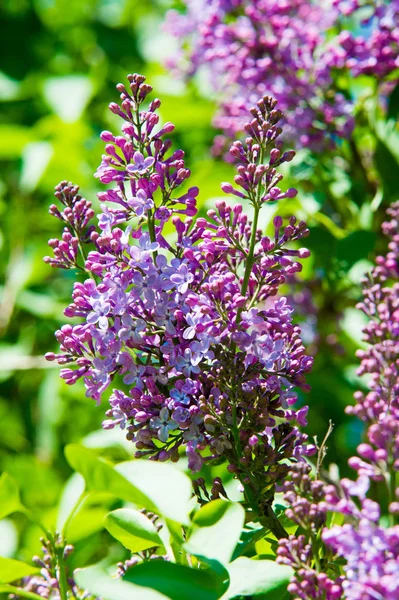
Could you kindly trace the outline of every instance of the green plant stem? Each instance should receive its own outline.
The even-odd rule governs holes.
[[[311,531],[309,536],[311,541],[311,543],[313,556],[317,572],[320,573],[322,572],[320,561],[318,553],[318,544],[317,540],[312,532]]]
[[[349,143],[353,159],[351,165],[354,172],[359,174],[359,176],[363,181],[365,187],[372,198],[374,197],[377,191],[377,187],[375,183],[370,179],[367,171],[363,163],[362,158],[359,151],[355,141],[352,136]]]
[[[250,242],[250,246],[245,269],[241,292],[244,297],[248,288],[250,276],[254,262],[254,253],[256,241],[257,226],[260,209],[259,205],[255,203],[254,210],[254,216],[252,229]]]
[[[27,598],[31,600],[43,600],[42,596],[40,596],[32,592],[27,591],[12,585],[4,584],[0,584],[0,592],[3,593],[13,594],[20,597]]]
[[[60,597],[61,600],[68,600],[68,583],[66,573],[66,567],[63,554],[65,549],[62,546],[61,548],[57,548],[56,553],[58,566],[57,569],[57,577],[59,585]]]
[[[154,219],[151,209],[148,213],[148,219],[147,224],[148,222],[148,228],[151,242],[154,243],[156,242]],[[157,251],[156,250],[154,253],[154,258],[155,260],[158,255]]]
[[[275,536],[278,539],[288,538],[288,534],[284,527],[281,524],[273,510],[272,505],[267,505],[267,509],[265,514],[262,517],[261,515],[259,520],[261,524],[269,529]]]

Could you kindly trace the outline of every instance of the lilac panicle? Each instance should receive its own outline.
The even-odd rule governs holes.
[[[287,277],[302,270],[299,260],[309,255],[308,250],[291,245],[309,234],[305,223],[292,218],[286,223],[276,216],[273,237],[264,236],[256,224],[263,204],[296,195],[296,189],[282,190],[278,166],[293,159],[294,152],[282,150],[280,122],[282,115],[273,99],[264,96],[251,111],[251,120],[245,124],[246,140],[232,144],[231,153],[238,166],[234,182],[221,184],[224,192],[244,200],[253,207],[254,218],[251,222],[240,203],[233,206],[219,200],[207,216],[195,219],[198,188],[186,185],[190,176],[182,150],[173,151],[166,135],[174,129],[170,122],[158,129],[160,100],[152,100],[144,110],[141,105],[151,90],[141,75],[130,75],[128,87],[118,84],[122,104],[110,104],[111,111],[123,118],[122,136],[104,132],[105,154],[95,175],[105,184],[113,183],[114,187],[98,194],[102,204],[97,227],[89,236],[94,248],[88,253],[84,267],[91,279],[75,283],[72,302],[64,314],[81,319],[78,325],[64,325],[56,334],[62,353],[46,357],[63,365],[61,376],[69,385],[83,377],[87,395],[99,401],[106,388],[114,384],[104,428],[121,427],[135,444],[138,455],[160,460],[178,460],[180,448],[185,448],[191,470],[199,470],[204,460],[227,459],[230,469],[242,482],[252,509],[268,517],[276,483],[287,473],[289,461],[314,451],[297,427],[306,423],[307,407],[295,410],[296,387],[306,390],[305,376],[313,362],[305,353],[298,327],[292,323],[292,308],[277,292]],[[174,230],[174,239],[164,232],[168,221]]]
[[[349,600],[396,600],[399,596],[399,490],[397,478],[399,465],[399,202],[388,209],[390,220],[383,224],[383,230],[390,240],[388,255],[377,257],[375,269],[363,280],[363,300],[358,306],[370,319],[363,331],[368,348],[357,352],[362,362],[357,374],[368,375],[368,392],[355,392],[356,404],[347,408],[346,412],[356,416],[366,424],[365,441],[358,446],[356,455],[349,460],[349,465],[357,471],[358,480],[343,479],[333,485],[309,480],[305,465],[296,465],[292,470],[291,481],[285,483],[285,500],[290,505],[286,515],[299,525],[301,532],[299,536],[280,541],[278,554],[280,562],[292,565],[296,573],[289,590],[296,598],[311,599],[320,597],[341,598],[336,587],[337,597],[327,591],[325,596],[312,595],[315,589],[324,589],[318,584],[320,574],[333,581],[331,567],[339,557],[344,560],[343,573],[333,582],[342,588],[342,597]],[[380,498],[386,498],[386,503],[381,506],[371,498],[371,481],[376,489],[380,488]],[[327,527],[327,512],[339,514],[338,524]]]
[[[284,500],[287,504],[286,516],[299,526],[299,533],[280,540],[277,552],[277,563],[291,566],[294,570],[295,574],[289,585],[288,590],[296,600],[337,600],[342,598],[342,578],[332,560],[328,567],[321,554],[319,546],[320,531],[325,526],[327,519],[327,505],[325,500],[329,487],[321,480],[311,480],[311,467],[303,461],[292,466],[289,479],[284,482]]]
[[[298,145],[316,150],[333,145],[340,138],[348,138],[353,128],[353,102],[346,90],[340,91],[337,85],[336,72],[348,71],[351,77],[366,74],[375,77],[378,82],[394,73],[399,68],[399,0],[373,2],[353,0],[334,0],[321,3],[310,0],[185,0],[186,12],[182,14],[174,10],[168,11],[165,28],[177,38],[181,47],[179,55],[169,60],[169,66],[190,76],[203,67],[208,73],[210,84],[221,101],[213,124],[224,133],[215,139],[214,151],[219,152],[225,149],[225,137],[232,140],[242,128],[249,107],[262,95],[270,94],[277,99],[287,121],[285,133]],[[367,15],[366,20],[359,23],[360,34],[353,34],[348,16],[353,14],[352,21],[358,14]]]
[[[350,459],[349,465],[357,471],[358,481],[341,480],[341,490],[326,498],[330,509],[351,517],[349,522],[324,531],[323,538],[325,543],[346,559],[344,589],[346,598],[353,600],[367,600],[377,598],[393,600],[399,597],[399,526],[396,521],[399,510],[399,491],[397,477],[399,469],[399,260],[399,203],[394,203],[387,212],[391,219],[383,224],[383,230],[389,239],[389,250],[386,256],[378,256],[374,270],[363,281],[363,300],[358,306],[370,319],[363,332],[368,348],[357,353],[362,362],[358,374],[368,374],[368,393],[359,392],[355,393],[356,405],[347,408],[347,412],[360,418],[366,425],[366,440],[357,448],[358,454]],[[389,527],[384,526],[380,506],[368,497],[371,480],[381,487],[388,502]]]
[[[345,17],[358,14],[362,15],[360,31],[355,34],[344,27],[337,36],[334,44],[331,49],[330,64],[333,68],[347,68],[353,76],[368,75],[380,80],[392,75],[399,69],[399,0],[380,1],[360,0],[334,0],[333,4],[339,12],[339,21],[345,23]]]
[[[78,260],[79,252],[82,251],[82,244],[87,243],[95,226],[88,226],[95,213],[90,202],[81,197],[79,193],[79,187],[67,181],[62,181],[55,189],[55,196],[60,203],[64,205],[65,209],[61,212],[55,204],[50,205],[49,213],[62,221],[66,224],[62,237],[62,240],[54,239],[49,240],[49,245],[53,250],[55,258],[45,257],[44,261],[54,267],[66,269],[73,268],[81,268]]]

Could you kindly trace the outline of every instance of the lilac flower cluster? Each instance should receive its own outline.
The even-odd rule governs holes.
[[[360,35],[356,35],[344,28],[337,36],[332,54],[331,66],[338,68],[348,68],[354,76],[363,75],[369,75],[381,79],[388,76],[399,68],[399,0],[382,1],[334,0],[333,4],[339,11],[341,18],[366,11],[367,16],[361,22]]]
[[[369,345],[368,349],[357,352],[361,362],[359,375],[368,374],[369,393],[358,392],[354,395],[358,404],[347,409],[347,413],[355,415],[367,424],[367,441],[358,446],[358,455],[350,459],[349,464],[358,472],[358,481],[342,480],[340,493],[332,493],[326,499],[330,509],[350,517],[350,522],[324,531],[323,540],[346,560],[344,590],[347,598],[354,600],[369,600],[377,598],[393,600],[399,597],[399,526],[396,521],[399,510],[399,492],[397,477],[399,469],[399,251],[399,203],[394,203],[388,211],[391,220],[383,224],[383,231],[390,239],[388,255],[377,257],[376,267],[364,281],[364,300],[359,306],[371,320],[364,330],[365,340]],[[381,487],[387,500],[390,527],[384,527],[380,505],[367,497],[371,481]]]
[[[326,495],[332,486],[326,486],[322,480],[312,480],[310,475],[311,467],[303,461],[291,467],[290,478],[284,484],[284,499],[288,506],[286,516],[299,526],[301,533],[280,540],[277,552],[277,562],[291,566],[295,570],[295,575],[288,587],[288,591],[298,600],[339,600],[342,596],[342,585],[343,577],[339,575],[338,569],[334,569],[333,562],[327,560],[322,554],[319,545],[320,532],[326,523],[327,517],[327,510]]]
[[[306,389],[305,374],[311,369],[312,359],[306,355],[298,327],[292,324],[292,311],[285,298],[276,296],[286,277],[302,270],[298,259],[308,257],[308,249],[294,249],[289,245],[309,234],[305,224],[292,217],[286,225],[280,217],[275,217],[273,237],[264,236],[256,224],[263,204],[296,195],[296,190],[281,191],[278,166],[294,157],[293,151],[283,151],[280,140],[282,115],[271,98],[263,97],[251,111],[253,119],[245,125],[246,142],[235,141],[230,151],[238,166],[234,185],[223,183],[222,190],[253,205],[254,221],[249,220],[241,203],[232,207],[220,200],[206,218],[194,219],[198,188],[185,186],[190,175],[181,150],[170,152],[171,141],[163,137],[174,129],[170,122],[157,130],[159,100],[153,100],[144,111],[140,107],[151,89],[140,75],[130,75],[128,88],[117,85],[123,103],[109,107],[124,120],[121,137],[103,132],[106,153],[96,174],[103,183],[116,185],[99,195],[102,204],[97,229],[89,233],[93,247],[83,264],[90,278],[74,285],[73,301],[64,314],[82,319],[79,325],[64,325],[56,334],[62,353],[46,355],[64,366],[60,374],[69,385],[83,377],[88,396],[98,400],[114,379],[120,381],[112,393],[105,428],[120,426],[137,447],[137,456],[177,460],[180,446],[186,448],[190,468],[198,471],[204,459],[227,458],[231,469],[242,481],[256,508],[258,490],[268,490],[266,514],[273,497],[274,485],[288,470],[287,460],[314,451],[297,427],[306,423],[307,406],[295,411],[296,387]],[[175,241],[165,235],[165,224],[173,225]],[[72,210],[80,204],[71,201]]]
[[[186,0],[186,14],[169,11],[165,26],[168,32],[177,37],[181,45],[180,55],[169,60],[169,66],[191,76],[202,67],[206,66],[211,84],[221,99],[219,110],[214,120],[215,126],[225,134],[215,139],[215,152],[224,151],[225,137],[232,139],[242,127],[248,108],[259,95],[270,94],[278,100],[287,120],[286,133],[301,146],[317,150],[349,136],[354,125],[353,115],[354,107],[345,90],[339,91],[335,74],[344,68],[350,70],[352,76],[371,74],[381,78],[390,74],[399,66],[399,1],[370,3],[370,16],[363,25],[364,35],[355,36],[349,29],[345,15],[359,12],[360,4],[357,0],[337,0],[323,4],[309,0],[282,1],[276,0]]]
[[[41,537],[43,558],[37,556],[33,558],[33,562],[40,568],[40,574],[23,578],[19,587],[25,592],[36,594],[41,597],[48,600],[59,600],[67,594],[72,593],[74,599],[79,600],[101,600],[100,598],[96,598],[87,592],[80,590],[72,577],[68,577],[65,565],[65,561],[74,549],[70,544],[63,547],[59,539],[55,545],[49,541]],[[9,599],[16,599],[22,597],[17,594],[12,594]],[[62,572],[60,569],[60,555],[62,563]],[[64,586],[62,595],[60,589],[60,585]]]
[[[399,490],[397,476],[399,468],[399,208],[399,202],[392,205],[388,212],[390,220],[383,224],[383,231],[390,238],[388,255],[377,257],[375,269],[364,280],[363,301],[358,306],[370,319],[364,330],[365,340],[369,345],[367,349],[358,352],[361,363],[358,375],[368,375],[368,393],[355,393],[356,405],[348,408],[346,412],[355,415],[367,425],[366,440],[357,447],[358,454],[348,462],[357,472],[357,481],[346,479],[328,485],[309,479],[306,465],[299,464],[292,468],[291,481],[285,483],[285,499],[290,506],[286,515],[299,525],[301,532],[298,537],[292,536],[287,540],[279,540],[278,561],[294,567],[295,577],[288,590],[297,598],[307,599],[322,597],[334,599],[343,597],[349,600],[396,600],[399,596]],[[331,578],[331,567],[335,564],[331,552],[344,559],[344,577]],[[326,527],[327,512],[339,514],[338,524]],[[376,490],[380,489],[380,497],[388,499],[380,504],[372,499],[371,482]],[[329,584],[325,594],[318,597],[316,590],[323,590],[324,580]],[[324,577],[322,584],[319,580],[320,574]]]

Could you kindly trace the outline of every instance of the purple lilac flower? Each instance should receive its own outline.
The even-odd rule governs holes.
[[[372,76],[381,81],[395,72],[399,67],[399,1],[395,0],[371,2],[370,0],[334,0],[333,4],[339,12],[340,31],[330,49],[330,64],[332,68],[347,68],[354,76],[365,75]],[[345,17],[358,14],[362,16],[358,30],[354,33],[341,25],[345,22]]]
[[[295,573],[287,589],[296,600],[338,600],[342,598],[342,583],[344,578],[339,573],[339,569],[334,566],[334,561],[330,559],[328,567],[322,567],[318,540],[321,528],[326,524],[327,516],[326,491],[329,489],[322,480],[311,480],[311,467],[307,464],[302,462],[292,466],[290,473],[290,478],[284,482],[284,501],[289,505],[284,515],[299,526],[300,535],[291,535],[287,538],[279,541],[277,552],[277,563],[291,566]]]
[[[201,67],[205,67],[209,75],[210,83],[220,99],[220,106],[213,123],[230,140],[242,129],[248,109],[263,94],[270,94],[278,100],[287,122],[285,133],[302,146],[316,149],[334,143],[335,138],[346,138],[353,128],[352,103],[341,93],[333,90],[333,80],[330,54],[327,50],[327,34],[333,29],[339,12],[328,3],[324,5],[308,0],[296,0],[288,2],[277,0],[238,0],[234,2],[226,2],[219,0],[186,0],[187,11],[184,15],[172,10],[167,14],[166,29],[179,40],[184,58],[169,59],[169,66],[185,71],[191,76]],[[224,136],[215,138],[215,152],[225,147]],[[187,42],[189,49],[187,57]]]
[[[357,480],[344,479],[327,485],[321,481],[312,481],[304,464],[299,463],[291,469],[291,480],[285,483],[285,500],[289,506],[285,514],[300,527],[302,534],[279,542],[278,561],[290,565],[295,569],[295,576],[288,589],[295,598],[309,600],[316,598],[344,598],[350,600],[396,600],[399,596],[399,488],[397,484],[397,473],[399,469],[399,218],[399,203],[394,203],[388,211],[390,220],[383,224],[383,231],[390,239],[388,255],[377,257],[375,269],[363,280],[363,300],[358,306],[370,319],[363,331],[368,348],[357,353],[362,362],[357,374],[368,375],[368,392],[355,392],[356,404],[347,408],[347,413],[357,416],[366,424],[365,441],[358,446],[356,455],[349,460],[349,465],[357,471]],[[372,481],[374,490],[379,490],[379,497],[387,500],[380,505],[372,499]],[[334,525],[327,527],[327,512],[339,514]],[[342,577],[334,567],[337,557],[344,561]]]
[[[397,477],[399,465],[399,313],[399,203],[394,203],[388,211],[391,220],[383,224],[383,231],[390,239],[388,255],[377,257],[376,265],[371,274],[364,279],[363,301],[359,306],[370,319],[364,330],[365,340],[369,345],[367,349],[357,352],[361,362],[359,375],[368,374],[369,393],[359,392],[355,393],[356,405],[346,410],[360,418],[367,426],[366,441],[358,446],[358,455],[350,459],[349,463],[358,473],[358,481],[341,480],[340,490],[331,490],[326,499],[329,509],[351,517],[349,523],[324,530],[323,537],[325,543],[346,559],[344,589],[346,598],[353,600],[371,600],[377,598],[393,600],[399,596],[399,527],[396,523],[399,512]],[[390,526],[386,527],[381,517],[380,506],[368,497],[371,479],[388,494],[388,509]]]
[[[185,0],[186,11],[183,15],[172,9],[167,15],[165,29],[177,38],[181,48],[178,56],[169,59],[168,64],[174,70],[191,76],[201,69],[205,69],[211,86],[215,91],[219,100],[219,108],[213,123],[224,135],[215,137],[214,152],[224,151],[227,139],[232,139],[242,127],[249,107],[262,95],[270,94],[278,100],[287,122],[285,133],[300,146],[317,150],[328,145],[334,145],[339,138],[347,138],[353,127],[354,100],[348,97],[348,91],[339,89],[335,72],[345,70],[353,77],[365,74],[376,78],[378,82],[393,74],[399,66],[399,0],[363,1],[334,0],[323,3],[307,0],[292,0],[288,2],[277,0]],[[353,20],[358,14],[359,35],[352,32]],[[366,20],[359,21],[366,14]]]
[[[249,219],[241,204],[230,205],[220,200],[205,218],[194,219],[198,188],[192,187],[183,195],[178,189],[190,176],[181,150],[173,151],[165,135],[174,128],[170,123],[157,130],[159,100],[153,100],[145,111],[140,107],[151,89],[140,75],[130,75],[128,88],[118,84],[122,105],[111,104],[110,109],[124,120],[121,137],[105,131],[106,154],[97,175],[104,184],[114,183],[115,187],[99,194],[104,207],[99,217],[99,228],[91,233],[92,248],[85,261],[85,269],[91,280],[75,283],[72,302],[64,314],[82,319],[80,325],[64,325],[56,334],[62,353],[47,356],[63,365],[62,376],[69,385],[83,377],[87,395],[100,402],[104,390],[112,384],[113,390],[103,427],[121,426],[136,446],[137,456],[178,460],[180,446],[185,447],[191,468],[200,468],[204,461],[227,459],[230,468],[246,487],[247,498],[254,496],[263,521],[281,536],[286,532],[277,526],[272,507],[275,484],[287,474],[290,460],[299,460],[315,451],[297,426],[305,423],[306,411],[293,408],[297,386],[306,391],[305,374],[311,369],[312,359],[306,355],[298,327],[292,323],[292,311],[285,299],[278,296],[279,287],[287,277],[302,270],[299,260],[308,256],[310,252],[294,245],[309,233],[305,223],[292,218],[285,223],[278,217],[273,238],[262,235],[257,226],[258,214],[266,202],[295,195],[293,190],[283,191],[278,166],[293,159],[293,151],[283,152],[279,138],[282,114],[272,98],[262,97],[251,111],[251,120],[245,124],[246,142],[235,141],[230,151],[238,161],[234,185],[222,184],[223,191],[248,201],[254,208],[254,222]],[[176,233],[176,244],[172,243],[164,228],[169,221]],[[256,434],[258,444],[249,443]]]
[[[50,205],[49,213],[64,222],[68,226],[64,229],[62,240],[54,239],[49,240],[49,245],[53,250],[55,258],[45,257],[44,261],[54,267],[66,269],[74,267],[81,268],[78,263],[79,245],[83,244],[89,241],[89,237],[95,226],[88,226],[95,213],[92,208],[92,203],[86,200],[80,196],[78,187],[67,181],[62,181],[55,189],[55,196],[65,207],[62,213],[55,204]]]

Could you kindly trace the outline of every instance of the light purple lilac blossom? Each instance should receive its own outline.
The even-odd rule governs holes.
[[[201,69],[206,70],[211,87],[216,91],[220,106],[213,123],[225,135],[215,138],[215,152],[224,151],[225,137],[232,139],[242,127],[249,107],[262,95],[270,94],[277,99],[287,121],[285,132],[297,145],[318,150],[350,135],[354,122],[354,103],[346,88],[340,89],[337,74],[348,71],[351,77],[365,74],[377,77],[377,82],[390,75],[399,67],[399,1],[364,2],[343,0],[328,0],[324,3],[305,0],[185,0],[186,12],[182,14],[172,9],[167,15],[165,29],[178,39],[181,49],[177,57],[170,58],[168,64],[174,70],[191,76]],[[349,15],[354,23],[358,14],[359,33],[352,33]]]
[[[355,392],[356,405],[347,408],[347,412],[360,418],[366,424],[365,441],[358,446],[357,455],[351,458],[348,464],[357,471],[358,480],[342,479],[338,483],[327,485],[320,481],[310,481],[305,465],[298,464],[291,470],[291,481],[285,482],[285,499],[289,506],[286,515],[300,526],[304,534],[279,541],[278,561],[290,565],[295,569],[295,576],[288,589],[295,598],[309,600],[316,598],[359,600],[396,600],[399,596],[399,490],[397,476],[399,469],[399,205],[397,201],[388,211],[390,219],[381,226],[390,240],[388,255],[377,257],[376,266],[363,282],[363,300],[358,306],[371,319],[363,331],[368,348],[357,353],[362,362],[358,374],[368,376],[368,392]],[[344,560],[344,576],[334,580],[334,564],[337,559]],[[317,595],[324,589],[319,580],[320,576],[337,587],[329,587],[324,596]],[[327,526],[327,513],[334,514],[333,525]],[[373,493],[379,490],[380,504],[373,500]]]
[[[363,302],[358,306],[370,319],[364,331],[365,340],[369,345],[368,349],[359,351],[358,355],[361,360],[359,375],[369,374],[368,393],[359,392],[355,394],[357,404],[346,411],[359,417],[367,426],[366,441],[358,446],[358,455],[350,459],[349,464],[359,473],[357,482],[346,480],[341,481],[341,493],[332,493],[325,498],[330,509],[350,517],[349,523],[323,531],[324,542],[346,559],[344,589],[346,598],[353,600],[393,600],[399,597],[399,527],[397,519],[399,512],[399,492],[397,477],[399,469],[399,248],[399,203],[394,203],[388,211],[390,219],[382,225],[383,230],[390,240],[388,255],[377,257],[376,266],[364,281]],[[380,487],[386,498],[390,526],[384,526],[380,505],[368,498],[371,480]]]
[[[181,150],[170,151],[171,142],[163,136],[174,129],[170,123],[157,130],[159,100],[153,100],[145,111],[139,107],[151,89],[140,75],[130,75],[128,89],[119,83],[122,105],[111,104],[110,109],[124,120],[121,137],[105,131],[106,153],[96,175],[105,185],[114,182],[115,187],[99,194],[102,210],[99,216],[99,228],[91,232],[90,240],[93,245],[83,265],[90,278],[74,284],[73,301],[64,314],[81,319],[80,325],[64,325],[56,334],[62,354],[46,356],[62,364],[61,377],[70,385],[83,377],[87,395],[99,402],[106,388],[114,384],[104,428],[121,427],[135,444],[138,456],[178,460],[180,447],[185,447],[191,469],[198,470],[204,460],[227,458],[230,470],[257,494],[268,483],[266,514],[274,496],[274,484],[289,470],[287,461],[314,452],[297,426],[306,423],[306,408],[295,411],[296,386],[306,390],[305,376],[313,362],[305,353],[298,327],[292,324],[292,310],[285,299],[276,295],[287,277],[302,270],[298,260],[309,256],[308,250],[291,246],[309,233],[305,224],[292,217],[285,225],[280,217],[275,217],[273,237],[267,237],[255,226],[262,204],[297,194],[293,188],[283,192],[278,166],[294,157],[293,151],[282,151],[280,122],[282,115],[271,98],[262,98],[251,111],[253,117],[245,126],[246,142],[235,141],[230,151],[238,166],[234,185],[224,182],[221,189],[253,205],[255,223],[250,221],[241,204],[230,206],[220,200],[206,218],[194,219],[198,187],[177,190],[190,176]],[[175,242],[164,234],[164,227],[169,220],[173,225]]]

